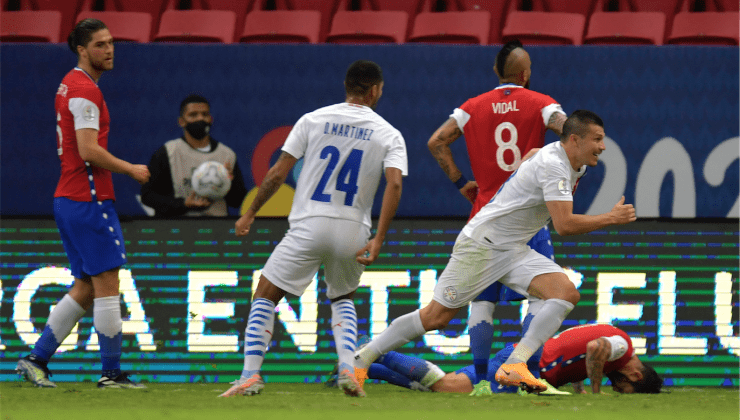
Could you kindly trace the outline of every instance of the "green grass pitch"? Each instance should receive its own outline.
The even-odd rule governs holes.
[[[739,405],[738,388],[702,388],[674,387],[659,395],[581,395],[550,397],[507,395],[496,395],[489,397],[471,397],[461,394],[440,394],[412,391],[385,384],[366,384],[367,398],[348,398],[335,388],[328,388],[320,384],[290,384],[268,383],[261,395],[249,397],[217,398],[220,393],[228,389],[229,384],[148,384],[147,390],[98,390],[94,383],[59,383],[57,389],[38,389],[27,383],[9,382],[0,384],[0,420],[18,420],[151,419],[238,420],[341,419],[353,420],[366,419],[399,420],[416,419],[483,419],[590,420],[611,419],[644,420],[667,419],[738,420]]]

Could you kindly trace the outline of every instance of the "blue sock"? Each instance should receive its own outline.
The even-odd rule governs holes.
[[[426,361],[416,357],[405,355],[392,351],[387,353],[377,360],[376,363],[380,363],[391,370],[406,377],[411,380],[418,382],[421,382],[422,380],[429,371],[429,367]]]
[[[61,343],[55,337],[50,327],[46,325],[41,336],[37,341],[32,350],[30,359],[37,363],[46,365]]]
[[[372,363],[368,370],[368,377],[371,379],[383,380],[391,384],[407,388],[412,389],[412,380],[405,376],[390,369],[379,363]]]
[[[94,324],[98,337],[99,341],[102,365],[102,375],[112,379],[116,378],[121,374],[120,363],[120,359],[122,351],[122,323],[120,309],[120,296],[114,296],[98,298],[94,299]]]
[[[471,340],[471,350],[473,354],[473,359],[476,378],[476,383],[486,379],[488,371],[488,366],[491,348],[493,340],[493,326],[486,322],[481,322],[476,325],[469,328],[469,332]]]

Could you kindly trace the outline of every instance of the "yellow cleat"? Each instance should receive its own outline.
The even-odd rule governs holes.
[[[541,392],[547,390],[547,385],[543,382],[535,378],[528,369],[525,363],[521,362],[522,363],[510,364],[505,364],[500,366],[495,375],[495,380],[500,384],[506,386],[515,386],[523,388],[528,392]]]
[[[481,381],[475,385],[473,391],[468,396],[488,396],[493,395],[490,382],[486,380]]]

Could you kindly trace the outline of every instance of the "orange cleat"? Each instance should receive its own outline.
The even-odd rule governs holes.
[[[515,386],[520,387],[528,392],[541,392],[547,390],[547,385],[534,377],[528,369],[526,363],[520,362],[522,363],[510,364],[504,364],[500,366],[495,375],[495,379],[499,384],[507,386]]]
[[[354,373],[349,371],[348,369],[344,369],[339,373],[337,383],[338,387],[343,390],[346,395],[354,397],[365,397],[366,395],[363,389],[361,384],[356,378]]]
[[[363,397],[367,395],[366,394],[363,389],[364,383],[368,378],[368,373],[367,375],[368,368],[362,368],[354,367],[354,378],[357,384],[358,388],[358,395]]]
[[[220,395],[218,397],[230,397],[240,395],[247,396],[256,395],[260,393],[264,387],[264,382],[259,374],[255,374],[248,378],[241,378],[231,383],[233,386],[228,390]]]

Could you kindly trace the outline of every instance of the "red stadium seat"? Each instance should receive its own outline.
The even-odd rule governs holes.
[[[408,42],[471,44],[487,45],[490,33],[490,13],[486,11],[466,11],[458,12],[452,11],[450,12],[422,12],[417,15]]]
[[[150,16],[150,21],[148,25],[150,30],[146,37],[147,41],[135,41],[138,42],[149,42],[156,33],[156,25],[159,21],[165,5],[164,0],[101,0],[82,0],[80,8],[80,14],[88,12],[114,12],[145,13]],[[138,32],[144,23],[145,18],[130,15],[137,27],[128,29],[119,26],[116,32],[126,34],[123,38],[116,36],[111,29],[114,39],[121,40],[134,41],[134,36],[132,32]],[[101,19],[108,25],[110,30],[110,25],[108,21]],[[75,22],[79,22],[79,15]],[[117,20],[121,18],[112,17]],[[141,38],[137,35],[136,38]]]
[[[60,29],[62,17],[62,13],[57,11],[5,11],[0,16],[0,41],[5,42],[47,42],[56,43],[60,42]]]
[[[236,15],[233,11],[211,10],[167,10],[162,14],[158,32],[153,41],[166,42],[219,42],[228,44],[233,42],[235,27]]]
[[[87,18],[92,18],[104,21],[115,41],[126,41],[144,43],[149,42],[151,38],[152,24],[152,17],[149,13],[139,12],[96,11],[86,11],[79,14],[77,18],[77,22]]]
[[[264,43],[318,43],[321,21],[321,13],[313,10],[302,11],[298,10],[285,10],[263,11],[251,11],[247,16],[245,25],[239,41],[243,42]]]
[[[505,25],[502,31],[502,41],[505,42],[517,38],[525,44],[558,45],[581,45],[586,19],[584,15],[573,13],[539,12],[513,11],[507,16]]]
[[[357,44],[370,43],[404,43],[406,34],[408,17],[406,12],[400,11],[340,11],[336,12],[332,21],[331,29],[325,42],[332,43],[353,43]]]
[[[505,18],[507,1],[505,0],[459,0],[454,3],[459,5],[458,11],[488,11],[490,14],[490,28],[488,40],[488,44],[497,44],[501,43],[501,32]]]
[[[739,45],[740,21],[740,14],[737,12],[703,12],[691,13],[683,12],[675,15],[671,35],[667,38],[667,43],[672,44],[695,45]]]
[[[319,1],[315,0],[290,0],[290,7],[285,10],[315,10],[321,12],[321,23],[319,35],[319,42],[324,42],[331,26],[332,18],[336,5],[336,0],[323,0]],[[276,3],[279,3],[279,0],[275,0]],[[282,10],[279,7],[278,10]]]
[[[5,12],[7,7],[13,7],[12,11],[55,11],[61,13],[61,17],[59,29],[60,31],[55,42],[65,42],[75,23],[79,0],[17,0],[14,4],[8,3],[3,6],[2,10]]]
[[[595,12],[591,16],[584,42],[585,44],[614,45],[642,44],[649,45],[663,45],[666,16],[661,12]]]
[[[248,0],[190,0],[187,4],[188,8],[178,9],[183,3],[179,0],[167,0],[165,10],[189,10],[230,11],[234,13],[236,17],[234,29],[236,30],[229,39],[237,39],[240,37],[244,27],[245,19],[250,3]]]
[[[640,36],[631,39],[623,40],[617,40],[613,43],[608,41],[608,34],[597,42],[589,42],[593,44],[655,44],[648,39],[654,36],[645,37],[647,32],[653,32],[648,28],[641,28],[637,25],[629,23],[629,18],[620,17],[614,14],[614,18],[619,21],[613,23],[609,22],[609,18],[614,13],[625,12],[659,12],[664,14],[664,31],[660,38],[664,41],[669,34],[673,19],[678,7],[678,0],[596,0],[594,6],[594,14],[604,12],[610,14],[606,16],[599,16],[598,27],[602,27],[605,23],[609,29],[613,26],[617,26],[620,33],[626,30],[633,32],[637,31]],[[649,18],[645,16],[636,18],[640,22],[649,22]],[[589,24],[588,29],[590,32],[592,26]],[[586,38],[590,37],[588,31],[587,30]],[[631,29],[623,29],[625,25]]]
[[[420,10],[421,4],[424,0],[372,0],[372,3],[378,8],[372,10],[387,11],[402,11],[406,12],[408,16],[407,25],[407,33],[405,34],[406,38],[411,35],[411,31],[413,27],[414,21],[417,14]]]

